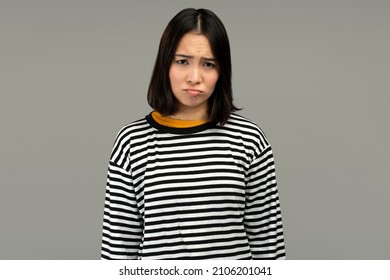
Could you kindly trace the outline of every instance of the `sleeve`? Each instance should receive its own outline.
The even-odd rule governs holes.
[[[253,259],[286,259],[281,212],[275,173],[275,169],[273,155],[271,147],[268,144],[251,163],[247,178],[246,195],[246,202],[244,216],[244,222]]]
[[[101,256],[102,259],[138,259],[138,253],[142,238],[143,226],[143,221],[138,208],[136,195],[133,184],[131,173],[128,169],[112,160],[113,156],[109,162],[106,189],[104,208],[103,229],[102,235]]]

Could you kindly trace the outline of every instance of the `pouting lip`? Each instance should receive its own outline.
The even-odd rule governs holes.
[[[202,91],[195,89],[187,88],[189,89],[184,89],[184,91],[188,93],[190,96],[195,97],[200,95]]]
[[[200,93],[201,91],[201,90],[189,88],[183,90],[185,91],[195,93]]]

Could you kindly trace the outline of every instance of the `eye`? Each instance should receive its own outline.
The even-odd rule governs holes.
[[[187,65],[188,63],[189,62],[185,59],[179,59],[181,60],[176,60],[176,63],[182,65]]]
[[[213,63],[209,62],[205,61],[207,62],[204,62],[203,66],[207,68],[214,68],[217,66]]]

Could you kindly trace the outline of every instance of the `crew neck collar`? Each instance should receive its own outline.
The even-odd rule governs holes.
[[[196,121],[190,120],[191,121],[183,120],[179,120],[163,116],[157,112],[153,111],[148,115],[146,117],[147,122],[153,127],[157,129],[162,132],[177,134],[184,134],[195,133],[200,132],[216,126],[212,122],[199,120],[194,120]]]

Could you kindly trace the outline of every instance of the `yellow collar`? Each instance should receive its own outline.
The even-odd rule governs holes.
[[[153,119],[159,124],[164,126],[176,128],[186,128],[198,126],[206,123],[209,121],[201,120],[180,120],[167,117],[162,115],[158,112],[153,110],[152,115]]]

